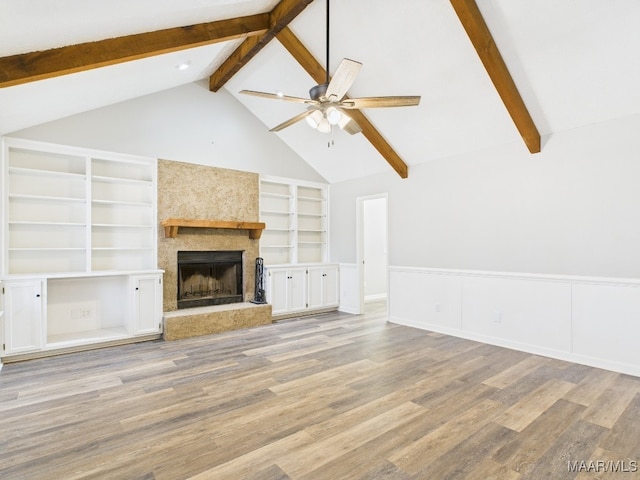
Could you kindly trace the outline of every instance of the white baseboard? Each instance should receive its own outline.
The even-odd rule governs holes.
[[[378,294],[365,296],[365,302],[371,302],[375,301],[386,300],[388,296],[387,297],[387,293],[380,293],[382,294]]]

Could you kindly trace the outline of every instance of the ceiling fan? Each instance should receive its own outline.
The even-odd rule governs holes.
[[[271,132],[278,132],[304,119],[314,128],[323,133],[329,133],[335,124],[343,130],[352,135],[361,132],[361,128],[349,114],[347,110],[356,109],[410,106],[417,106],[420,101],[420,96],[392,96],[349,98],[346,94],[355,81],[362,64],[356,61],[345,58],[340,63],[332,79],[329,74],[329,0],[327,0],[326,9],[326,82],[312,87],[309,92],[310,99],[285,95],[281,93],[268,93],[250,90],[243,90],[238,93],[271,99],[307,104],[307,109],[301,113],[270,129]]]

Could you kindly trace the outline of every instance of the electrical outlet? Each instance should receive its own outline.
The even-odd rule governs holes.
[[[501,324],[502,323],[502,319],[501,312],[499,311],[495,311],[493,314],[493,323],[497,324]]]
[[[436,313],[440,313],[441,311],[441,306],[438,302],[436,305],[435,303],[435,311]]]
[[[89,319],[93,317],[94,312],[92,304],[76,304],[75,308],[71,308],[70,312],[70,316],[71,320]]]

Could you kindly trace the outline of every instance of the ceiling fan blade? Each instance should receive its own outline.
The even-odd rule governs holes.
[[[340,63],[327,88],[326,97],[331,101],[339,101],[345,96],[355,80],[362,65],[361,63],[356,61],[345,58]]]
[[[363,130],[358,123],[345,112],[341,110],[341,116],[340,120],[338,124],[342,130],[352,135],[359,133]]]
[[[419,96],[386,96],[382,97],[373,97],[351,98],[345,100],[340,103],[340,107],[347,109],[380,108],[387,107],[392,107],[415,106],[419,104],[421,97]]]
[[[271,132],[277,132],[282,130],[300,121],[313,113],[316,109],[311,108],[303,112],[276,126],[269,130]]]
[[[310,104],[312,105],[319,104],[316,101],[309,99],[284,95],[256,91],[248,90],[241,90],[239,93],[247,95],[255,96],[263,98],[279,100],[291,102]]]

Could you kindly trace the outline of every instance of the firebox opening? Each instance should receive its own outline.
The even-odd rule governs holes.
[[[242,251],[193,251],[189,252],[178,251],[178,309],[202,306],[243,302]]]

